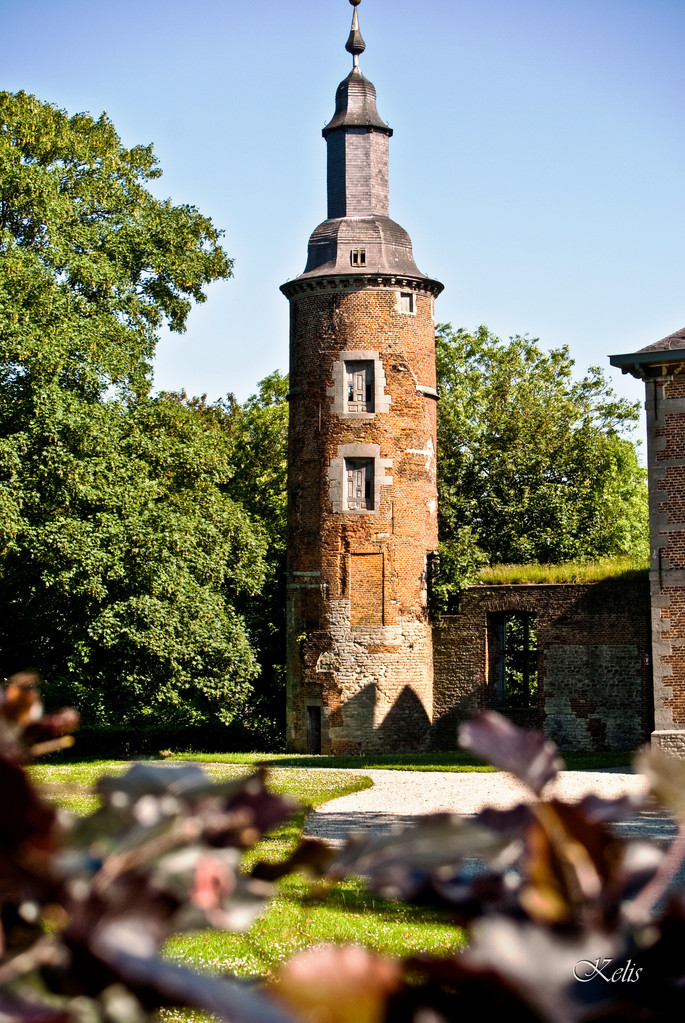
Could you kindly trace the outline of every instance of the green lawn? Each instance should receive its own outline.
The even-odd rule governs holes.
[[[381,900],[368,893],[360,880],[352,879],[338,886],[325,901],[311,900],[308,882],[299,876],[280,881],[277,895],[250,930],[243,934],[208,931],[174,938],[167,946],[169,956],[217,971],[245,976],[270,976],[281,962],[295,951],[323,942],[357,942],[379,952],[391,954],[425,951],[441,954],[462,944],[463,934],[439,914],[429,910]],[[495,770],[460,752],[364,757],[323,757],[263,754],[181,754],[168,759],[199,761],[210,776],[220,778],[239,776],[256,763],[270,762],[270,788],[291,795],[302,807],[291,820],[268,836],[249,855],[249,862],[258,857],[275,861],[285,858],[299,839],[307,814],[328,800],[371,786],[369,777],[340,769],[390,768],[404,770],[452,771]],[[43,763],[29,768],[34,779],[43,785],[49,798],[76,813],[91,812],[99,803],[89,790],[100,775],[125,771],[131,763],[120,761],[93,761],[64,764]],[[575,753],[564,755],[569,768],[582,770],[629,764],[631,753]]]
[[[173,958],[219,972],[228,972],[243,976],[270,976],[282,961],[297,951],[324,942],[355,942],[388,954],[425,951],[441,954],[462,944],[462,932],[449,924],[441,913],[379,899],[366,891],[362,882],[353,878],[337,886],[325,901],[312,899],[309,882],[298,876],[283,879],[277,886],[277,894],[259,920],[245,933],[207,931],[176,937],[168,943],[167,952]],[[289,766],[270,770],[270,787],[277,792],[291,795],[302,807],[291,820],[273,832],[248,854],[248,863],[258,858],[278,861],[285,858],[296,845],[309,812],[326,801],[371,786],[370,779],[361,774],[331,770],[317,771]],[[71,764],[42,764],[31,767],[29,772],[44,788],[49,799],[77,813],[88,813],[98,805],[97,798],[89,794],[89,788],[101,775],[123,772],[131,764],[120,761],[97,761]],[[219,762],[218,755],[202,767],[214,778],[238,777],[253,762],[265,759],[256,755],[237,762]]]
[[[131,761],[100,760],[95,761],[53,764],[42,762],[28,768],[32,778],[42,786],[48,798],[65,808],[81,814],[89,813],[99,805],[99,799],[89,791],[101,775],[122,773],[132,766]],[[277,793],[290,795],[302,806],[304,815],[328,800],[369,787],[373,784],[368,777],[330,771],[321,774],[306,770],[274,769],[269,772],[269,787]],[[244,774],[261,758],[240,762],[218,762],[218,755],[213,762],[201,765],[208,776],[218,779],[237,777]],[[196,756],[188,755],[183,760],[195,760]]]
[[[199,964],[214,971],[228,972],[241,976],[272,976],[281,962],[299,951],[324,942],[357,943],[376,951],[398,956],[424,951],[443,955],[463,944],[463,931],[450,925],[442,914],[409,905],[385,901],[369,894],[360,881],[352,879],[338,885],[325,901],[313,902],[307,899],[308,884],[299,878],[289,878],[279,884],[279,894],[249,931],[244,934],[210,931],[176,937],[167,944],[168,955],[191,964]]]

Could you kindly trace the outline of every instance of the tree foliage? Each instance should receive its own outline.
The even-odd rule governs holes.
[[[229,494],[241,504],[262,529],[267,542],[265,580],[258,595],[250,599],[243,609],[257,653],[260,669],[259,692],[259,711],[275,722],[282,735],[284,731],[285,642],[287,506],[288,377],[276,370],[259,383],[258,392],[241,405],[229,400],[225,405],[228,415],[228,427],[233,446],[232,456],[233,474],[228,487]]]
[[[258,392],[240,404],[231,392],[222,400],[210,404],[203,398],[187,398],[185,392],[165,394],[164,398],[192,410],[213,429],[219,425],[228,445],[230,472],[223,486],[223,492],[245,511],[264,547],[263,574],[258,590],[246,587],[234,602],[246,624],[258,665],[259,681],[252,698],[253,721],[257,726],[262,743],[273,744],[281,741],[284,729],[285,643],[287,500],[288,377],[276,370],[258,383]]]
[[[20,389],[22,384],[69,387],[85,397],[99,397],[111,383],[147,394],[151,361],[159,328],[165,320],[173,331],[183,331],[192,301],[203,302],[205,284],[230,274],[231,262],[218,244],[220,232],[194,208],[156,199],[146,185],[161,174],[151,146],[124,149],[105,113],[96,121],[86,114],[72,115],[21,92],[17,94],[0,93],[0,248],[3,266],[0,287],[2,382]]]
[[[288,376],[276,370],[258,383],[258,392],[241,405],[231,398],[224,404],[229,416],[229,429],[233,442],[232,458],[235,471],[230,484],[231,493],[256,518],[267,528],[270,538],[270,547],[275,557],[285,554],[286,541],[287,507],[286,484],[287,480]]]
[[[645,555],[647,548],[646,472],[638,460],[634,444],[622,434],[637,422],[638,406],[614,395],[599,367],[591,367],[582,379],[573,379],[573,362],[566,347],[543,353],[537,341],[518,336],[505,343],[482,327],[473,334],[441,325],[437,334],[439,501],[443,595],[469,578],[475,567],[484,563],[558,563],[617,554]]]
[[[132,723],[230,719],[242,705],[257,668],[237,601],[262,587],[264,542],[262,530],[228,494],[232,446],[218,415],[199,415],[196,408],[165,396],[149,398],[150,362],[161,323],[182,332],[192,301],[203,301],[205,284],[231,274],[231,262],[219,246],[219,231],[194,208],[156,199],[146,185],[160,174],[151,147],[124,148],[105,114],[97,121],[82,113],[73,117],[26,94],[0,94],[0,613],[0,665],[5,672],[30,663],[46,673],[48,691],[77,703],[90,721]]]
[[[262,584],[264,543],[261,532],[223,490],[231,472],[230,445],[220,423],[201,417],[192,409],[162,397],[128,405],[120,402],[94,403],[86,415],[65,403],[31,425],[21,462],[6,480],[21,508],[20,528],[5,552],[0,601],[3,610],[0,638],[7,665],[32,663],[45,672],[51,697],[74,700],[90,722],[123,723],[191,722],[214,716],[229,721],[248,693],[246,683],[257,671],[245,626],[234,606],[241,596],[256,593]]]

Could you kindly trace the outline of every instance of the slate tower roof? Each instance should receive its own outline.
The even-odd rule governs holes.
[[[388,141],[393,132],[378,113],[375,88],[359,68],[359,57],[366,47],[360,31],[357,7],[360,0],[349,0],[354,6],[352,25],[346,48],[353,55],[353,69],[337,88],[334,115],[322,131],[327,145],[327,219],[315,229],[309,240],[307,265],[304,272],[297,280],[328,275],[371,273],[392,274],[428,280],[417,267],[413,257],[411,241],[406,231],[389,217],[388,176]],[[435,282],[435,294],[443,288]]]

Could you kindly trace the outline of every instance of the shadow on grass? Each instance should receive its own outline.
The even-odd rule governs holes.
[[[335,756],[288,754],[280,754],[269,757],[267,754],[261,762],[273,767],[353,769],[353,770],[380,769],[439,771],[446,770],[490,771],[496,770],[467,753],[458,751],[449,751],[440,753],[413,753],[407,754]]]
[[[345,883],[327,892],[325,898],[325,907],[334,912],[355,915],[371,912],[381,913],[388,923],[399,921],[408,923],[412,921],[423,924],[433,922],[446,924],[452,920],[449,910],[442,911],[435,907],[394,900],[385,899],[369,891],[361,880],[347,879]],[[306,904],[315,904],[320,901],[314,896],[305,897],[302,901]]]

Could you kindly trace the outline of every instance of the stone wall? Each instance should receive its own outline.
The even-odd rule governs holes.
[[[470,587],[462,595],[460,614],[443,616],[434,627],[434,723],[432,741],[435,748],[455,748],[457,724],[484,708],[498,709],[524,727],[539,727],[563,749],[611,750],[634,749],[648,740],[653,724],[649,587],[646,580],[615,579],[586,585],[537,585]],[[508,709],[501,706],[492,675],[492,640],[488,641],[488,616],[500,612],[525,612],[536,615],[538,692],[530,708]]]

